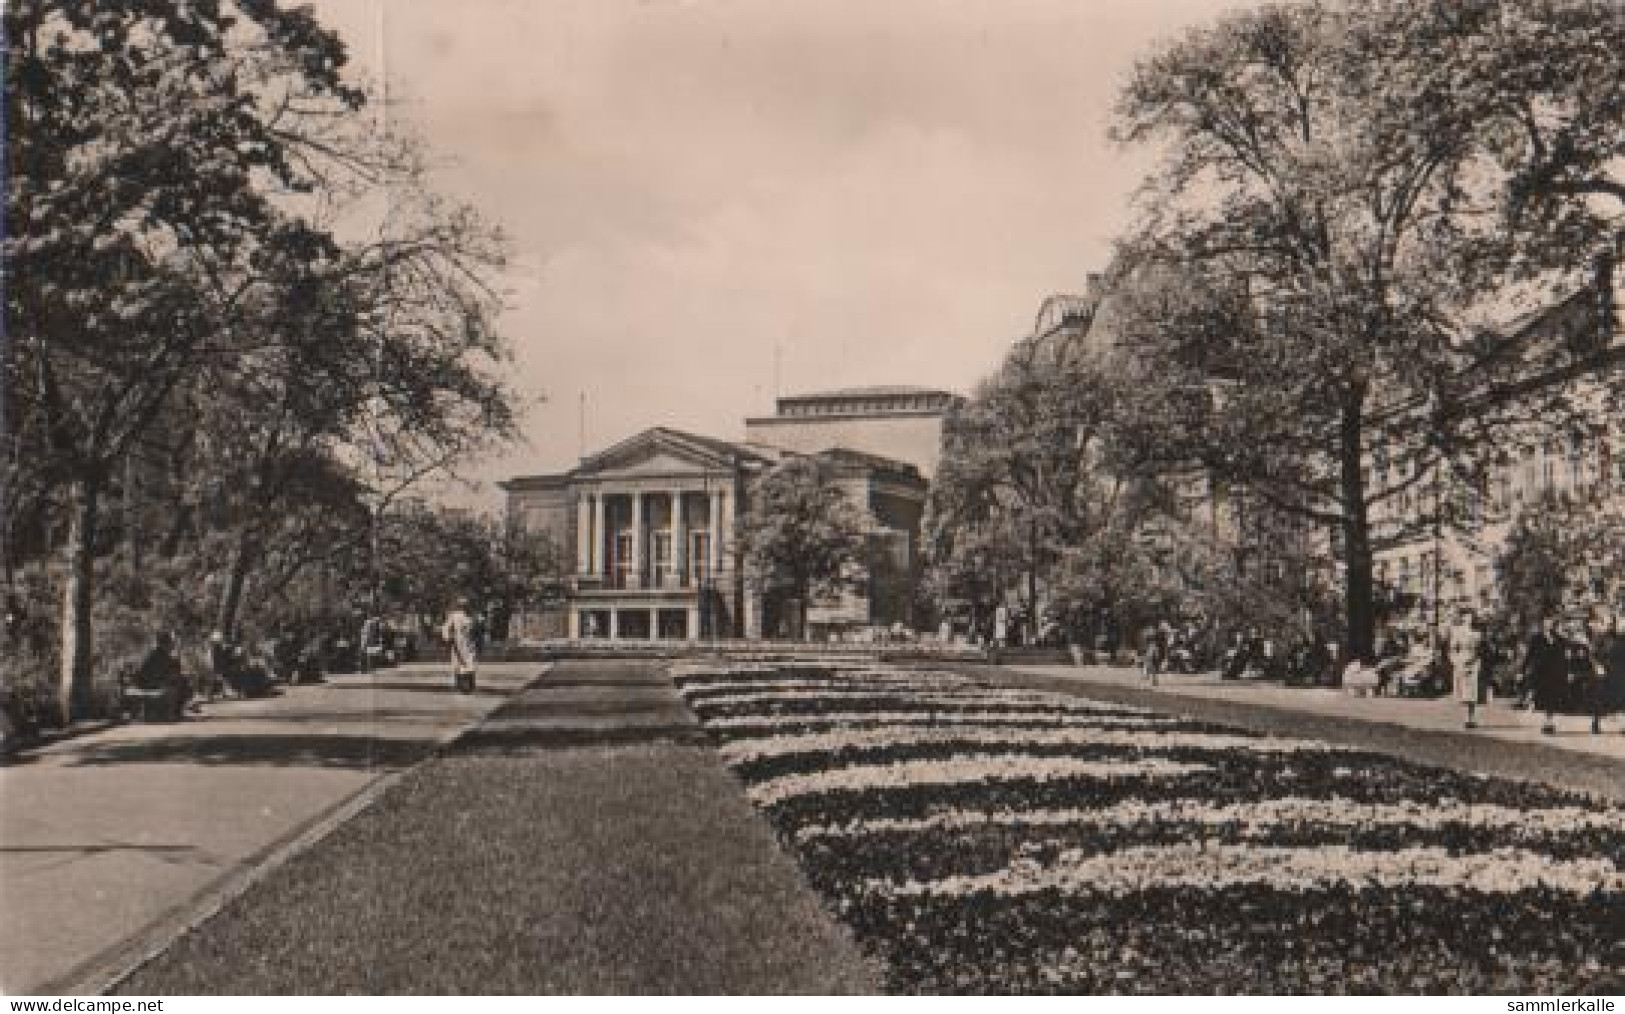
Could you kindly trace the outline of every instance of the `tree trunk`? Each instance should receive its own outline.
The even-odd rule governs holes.
[[[134,452],[127,452],[125,458],[122,511],[129,554],[132,581],[136,587],[140,587],[144,576],[141,522],[141,505],[139,489],[140,465]]]
[[[59,679],[60,717],[65,725],[71,722],[88,701],[92,678],[93,644],[92,612],[95,598],[95,553],[98,529],[101,480],[99,476],[82,476],[73,484],[69,539],[67,547],[68,564],[61,621],[61,649]]]
[[[247,578],[253,567],[255,547],[252,535],[245,529],[239,535],[217,613],[215,628],[230,637],[236,626],[243,591]]]
[[[1346,659],[1372,660],[1374,650],[1375,626],[1373,564],[1363,469],[1363,393],[1352,396],[1344,407],[1340,431],[1341,487],[1344,501],[1342,530],[1344,538],[1345,586]]]
[[[1027,608],[1028,620],[1024,641],[1030,645],[1035,643],[1039,625],[1038,608],[1037,572],[1038,566],[1038,532],[1036,519],[1029,519],[1029,564],[1027,578],[1028,603]]]

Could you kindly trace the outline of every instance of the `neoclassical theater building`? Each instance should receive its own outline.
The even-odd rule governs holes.
[[[799,633],[791,627],[800,611],[775,588],[748,581],[735,544],[738,524],[751,508],[751,488],[759,476],[789,455],[818,456],[854,502],[868,509],[872,524],[865,589],[808,605],[809,634],[912,623],[920,528],[929,476],[936,464],[943,416],[960,401],[954,394],[919,388],[885,386],[780,398],[775,415],[746,420],[746,440],[729,441],[658,426],[588,456],[566,472],[515,477],[504,483],[508,524],[545,534],[574,553],[574,572],[556,600],[514,617],[521,639],[600,638],[627,640],[689,640],[719,637],[771,637]]]

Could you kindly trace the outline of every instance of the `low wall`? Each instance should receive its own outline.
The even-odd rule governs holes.
[[[765,660],[785,657],[869,661],[918,660],[979,661],[987,659],[986,652],[979,648],[925,644],[860,645],[794,641],[743,640],[685,641],[613,641],[601,639],[551,641],[514,648],[526,659],[615,658],[727,657],[745,660]]]

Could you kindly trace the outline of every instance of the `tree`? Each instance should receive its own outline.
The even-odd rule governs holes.
[[[1625,569],[1625,518],[1618,509],[1602,511],[1595,503],[1576,502],[1560,495],[1550,494],[1532,503],[1519,513],[1495,562],[1502,617],[1512,629],[1526,629],[1577,604],[1591,604],[1620,593],[1619,576]],[[1614,581],[1613,588],[1593,586],[1593,577]]]
[[[395,206],[387,235],[338,248],[329,262],[290,264],[275,288],[267,287],[255,319],[262,344],[207,390],[195,392],[211,466],[207,471],[232,491],[229,525],[237,538],[219,606],[221,628],[232,627],[242,589],[262,549],[263,537],[301,493],[302,469],[313,456],[346,463],[364,484],[376,527],[391,503],[430,473],[450,472],[479,450],[514,434],[514,397],[497,371],[509,353],[494,323],[500,300],[484,279],[503,265],[503,240],[466,209],[444,206],[424,189],[417,165],[408,163],[405,177],[384,176]]]
[[[971,614],[972,623],[986,626],[992,611],[1012,587],[1024,593],[1029,614],[1039,620],[1040,588],[1065,584],[1076,590],[1086,583],[1085,568],[1119,560],[1120,547],[1100,544],[1132,539],[1141,523],[1166,506],[1166,492],[1140,463],[1142,450],[1120,424],[1124,400],[1131,394],[1117,365],[1089,346],[1085,331],[1018,341],[994,374],[979,384],[972,398],[945,421],[942,459],[930,493],[926,531],[932,582],[946,607]]]
[[[1349,653],[1369,657],[1374,633],[1372,508],[1448,470],[1474,483],[1506,425],[1563,405],[1555,379],[1587,375],[1615,361],[1617,353],[1588,341],[1539,347],[1507,333],[1487,337],[1483,325],[1510,302],[1542,305],[1587,283],[1620,222],[1592,198],[1620,192],[1605,174],[1625,146],[1625,24],[1607,2],[1482,0],[1445,4],[1388,0],[1373,5],[1333,3],[1274,7],[1235,15],[1174,43],[1141,63],[1119,102],[1116,135],[1126,142],[1164,144],[1165,165],[1145,186],[1145,214],[1118,267],[1118,342],[1135,350],[1144,387],[1201,409],[1161,427],[1163,453],[1330,531],[1344,567],[1344,603]],[[1595,336],[1605,324],[1594,318],[1582,329]]]
[[[365,96],[344,81],[345,47],[306,12],[255,0],[152,4],[139,0],[32,0],[7,11],[8,267],[7,311],[15,339],[2,364],[9,397],[0,412],[7,429],[4,506],[63,495],[71,503],[62,625],[61,701],[69,714],[90,679],[97,556],[108,548],[102,501],[118,487],[120,469],[157,431],[192,459],[184,472],[210,506],[209,535],[230,535],[215,622],[234,626],[245,583],[306,494],[333,492],[330,469],[367,473],[368,540],[389,503],[414,482],[513,432],[513,399],[500,375],[507,348],[493,325],[501,299],[485,278],[502,265],[502,239],[471,212],[432,195],[415,145],[377,130],[358,115]],[[376,237],[354,241],[355,205],[380,189],[388,189],[388,211]]]
[[[213,279],[250,266],[259,252],[280,242],[297,242],[304,230],[277,209],[272,192],[308,190],[314,183],[295,161],[298,119],[355,110],[362,95],[342,82],[343,46],[305,13],[258,2],[153,4],[132,0],[23,0],[6,10],[7,263],[8,379],[22,381],[14,393],[39,421],[40,441],[71,497],[68,575],[64,596],[61,683],[65,719],[89,686],[92,656],[91,614],[103,495],[116,465],[160,413],[174,390],[205,362],[229,359],[236,351],[233,318],[242,285],[222,294]]]
[[[749,490],[750,506],[741,520],[739,536],[742,556],[752,580],[759,589],[778,588],[798,601],[799,627],[804,636],[810,597],[862,586],[857,571],[862,569],[871,522],[866,510],[858,506],[836,480],[828,464],[815,456],[792,456],[763,474]]]

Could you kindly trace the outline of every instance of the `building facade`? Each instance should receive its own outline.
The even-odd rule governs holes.
[[[1625,333],[1619,312],[1625,287],[1625,267],[1617,257],[1601,261],[1593,283],[1486,336],[1520,355],[1514,375],[1527,394],[1529,421],[1510,430],[1501,458],[1472,483],[1440,474],[1425,478],[1373,510],[1375,579],[1408,606],[1406,619],[1423,623],[1460,604],[1493,611],[1500,603],[1496,563],[1522,513],[1556,503],[1601,516],[1625,516],[1625,428],[1602,371],[1621,369],[1625,361]],[[1625,613],[1625,575],[1604,561],[1617,558],[1619,546],[1598,546],[1593,556],[1598,562],[1571,576],[1568,598],[1574,607],[1607,605]],[[1377,487],[1402,484],[1405,465],[1379,447],[1369,457],[1368,476]],[[1540,420],[1539,406],[1555,400],[1565,403],[1564,420]]]
[[[517,477],[504,483],[508,524],[545,535],[573,553],[573,570],[559,600],[526,609],[515,621],[521,640],[567,638],[674,641],[784,635],[787,617],[800,614],[769,586],[747,579],[735,537],[741,520],[750,508],[752,486],[765,471],[794,451],[721,440],[658,426],[621,441],[564,473]],[[906,621],[917,576],[917,538],[927,484],[912,464],[842,447],[814,450],[849,497],[869,511],[873,525],[866,591],[811,605],[808,621],[822,632]]]
[[[943,418],[964,399],[952,393],[923,387],[885,386],[856,388],[778,398],[775,415],[747,418],[745,425],[746,442],[807,455],[837,448],[867,453],[911,464],[928,481],[934,474],[940,456]]]

